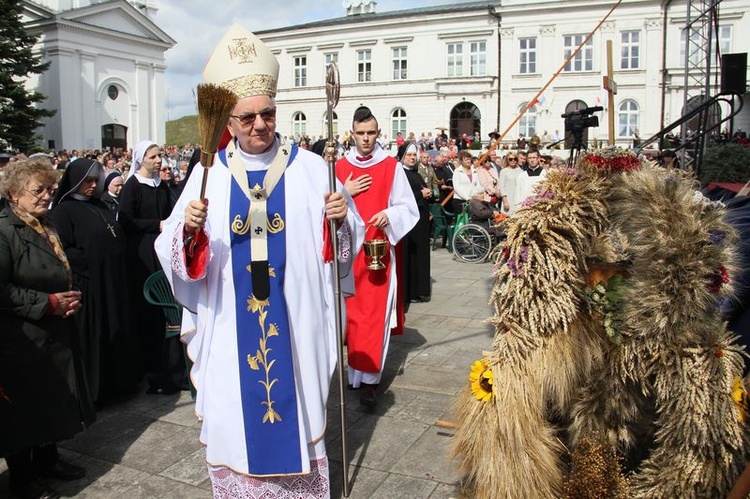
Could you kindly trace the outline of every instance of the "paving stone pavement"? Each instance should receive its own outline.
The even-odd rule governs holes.
[[[492,283],[490,263],[468,264],[457,261],[444,248],[431,252],[433,289],[431,302],[411,304],[407,315],[406,334],[392,338],[386,368],[380,388],[377,407],[370,412],[358,404],[358,391],[345,393],[351,498],[375,498],[444,499],[458,497],[456,484],[459,477],[448,457],[451,429],[435,426],[437,420],[452,420],[452,408],[458,392],[466,383],[470,365],[490,346],[493,328],[484,321],[491,314],[487,303]],[[189,393],[184,392],[173,396],[139,395],[126,402],[104,409],[93,426],[73,439],[60,444],[61,455],[69,461],[87,467],[86,478],[73,482],[57,482],[53,484],[64,496],[86,498],[211,498],[211,486],[207,474],[204,449],[198,440],[200,424],[196,419]],[[327,444],[331,471],[332,498],[340,498],[342,486],[339,394],[335,375],[328,406]],[[8,498],[8,475],[4,460],[0,460],[0,498]]]

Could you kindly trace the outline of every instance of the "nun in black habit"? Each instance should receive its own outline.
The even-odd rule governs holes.
[[[179,384],[173,379],[185,370],[182,358],[182,347],[178,337],[165,341],[165,317],[162,310],[148,303],[143,296],[143,286],[148,277],[161,268],[154,249],[154,243],[161,231],[163,222],[171,213],[174,203],[169,187],[159,177],[159,169],[162,163],[160,147],[150,139],[138,143],[134,149],[131,173],[121,190],[118,218],[128,238],[128,250],[127,261],[138,325],[140,340],[139,355],[149,384],[148,393],[169,395],[179,390]]]
[[[125,235],[114,215],[101,200],[104,181],[104,170],[98,162],[87,159],[78,159],[69,165],[62,177],[52,211],[52,217],[73,272],[73,285],[82,292],[82,309],[75,317],[82,348],[82,354],[88,377],[91,397],[100,405],[115,397],[132,391],[139,381],[140,375],[137,360],[137,343],[128,288],[128,276],[125,263],[127,249]]]
[[[429,204],[432,194],[418,170],[418,148],[414,142],[406,141],[398,150],[397,157],[403,167],[416,201],[420,217],[416,225],[402,240],[403,256],[403,271],[405,308],[408,309],[409,303],[429,301],[431,293],[430,260],[430,237]]]

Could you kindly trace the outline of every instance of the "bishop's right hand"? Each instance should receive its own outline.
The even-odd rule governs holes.
[[[187,232],[193,233],[204,228],[207,217],[208,199],[200,200],[196,199],[190,201],[186,207],[184,213],[184,225]]]

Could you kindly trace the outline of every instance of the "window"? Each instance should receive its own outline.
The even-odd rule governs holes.
[[[537,106],[534,105],[526,111],[526,113],[519,119],[519,135],[522,134],[526,137],[532,137],[536,130],[537,110]],[[518,111],[519,113],[523,111],[529,103],[527,102],[520,105]]]
[[[407,79],[407,47],[397,47],[392,49],[393,65],[393,80],[403,80]]]
[[[639,109],[637,103],[631,100],[626,100],[619,106],[618,115],[618,137],[631,137],[638,128]]]
[[[701,64],[701,44],[702,37],[698,31],[692,31],[691,36],[691,41],[689,45],[690,57],[690,63],[693,67]],[[680,55],[679,64],[683,67],[685,63],[687,31],[683,29],[680,34]]]
[[[520,58],[519,73],[524,74],[531,74],[536,73],[536,38],[519,38],[519,50]]]
[[[570,72],[593,71],[593,44],[590,38],[586,43],[571,61],[564,68],[564,72]],[[585,39],[585,35],[568,35],[564,37],[564,56],[566,60]]]
[[[640,49],[640,31],[623,31],[621,34],[621,52],[620,69],[639,69]]]
[[[108,89],[107,90],[108,97],[112,100],[116,100],[118,98],[119,94],[119,90],[117,86],[115,85],[109,85]]]
[[[479,41],[477,42],[471,42],[470,44],[471,76],[482,76],[486,74],[486,41]]]
[[[462,76],[463,50],[463,45],[460,43],[449,43],[447,46],[447,52],[448,74],[449,77],[458,76]]]
[[[720,26],[718,29],[718,46],[721,54],[731,53],[732,49],[732,26]],[[717,47],[716,43],[713,43],[714,47]]]
[[[294,87],[303,87],[307,86],[307,77],[306,56],[294,56]]]
[[[367,82],[371,81],[372,77],[372,73],[371,50],[367,49],[368,50],[357,50],[357,69],[358,67],[357,80],[359,82]]]
[[[300,137],[306,134],[306,117],[304,113],[300,112],[296,112],[293,116],[292,121],[293,121],[292,125],[293,135],[296,137]]]
[[[406,136],[406,112],[400,108],[395,108],[391,115],[391,136],[394,141],[399,131],[403,135],[401,136]]]
[[[325,63],[326,67],[329,63],[333,62],[338,63],[338,53],[336,52],[332,52],[330,53],[325,53]]]
[[[338,117],[336,112],[332,110],[332,115],[333,135],[334,137],[338,135]],[[327,138],[328,132],[328,121],[327,112],[325,112],[323,119],[323,133]]]

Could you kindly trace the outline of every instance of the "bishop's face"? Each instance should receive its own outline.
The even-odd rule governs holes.
[[[239,100],[233,110],[227,126],[232,136],[238,139],[239,144],[242,150],[250,154],[259,154],[264,152],[272,146],[275,140],[276,110],[274,98],[264,95],[258,95],[244,98]]]

